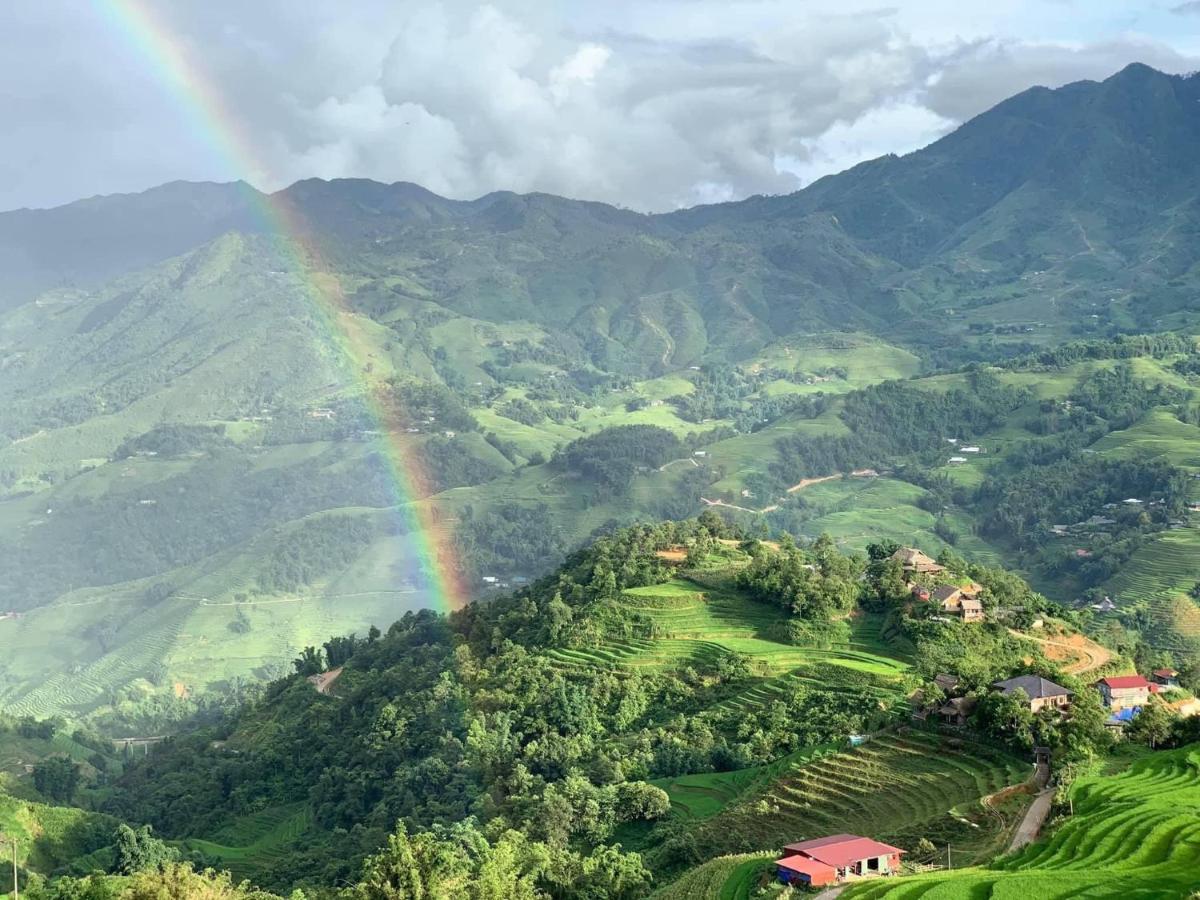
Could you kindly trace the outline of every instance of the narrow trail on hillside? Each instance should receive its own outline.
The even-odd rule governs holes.
[[[746,512],[763,514],[772,512],[780,508],[779,502],[758,509],[754,509],[734,504],[718,499],[712,499],[701,497],[701,501],[708,506],[717,506]],[[812,485],[841,479],[843,474],[838,473],[830,475],[803,479],[785,490],[789,494],[794,493]],[[851,472],[849,477],[858,478],[874,478],[880,475],[875,469],[859,469]]]
[[[1114,653],[1082,635],[1074,635],[1060,640],[1038,637],[1009,629],[1014,636],[1028,640],[1047,648],[1047,656],[1056,661],[1062,662],[1066,659],[1073,659],[1063,669],[1067,674],[1080,675],[1102,668],[1112,661]]]

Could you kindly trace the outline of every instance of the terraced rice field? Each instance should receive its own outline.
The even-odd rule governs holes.
[[[1200,887],[1200,748],[1195,745],[1175,751],[1163,751],[1138,761],[1119,776],[1082,779],[1073,789],[1074,815],[1046,841],[1031,844],[1022,852],[986,868],[866,883],[854,886],[843,895],[848,900],[975,898],[1034,898],[1052,900],[1071,898],[1183,898]]]
[[[756,854],[741,854],[722,857],[709,861],[691,870],[681,878],[651,895],[653,900],[748,900],[755,892],[764,872],[771,867],[774,855]]]
[[[10,714],[47,717],[64,712],[92,709],[116,685],[127,684],[137,679],[148,677],[178,639],[188,612],[183,603],[160,605],[120,632],[118,646],[76,671],[59,673],[34,688],[14,702],[5,705]]]
[[[1146,603],[1155,626],[1150,636],[1159,647],[1185,649],[1188,644],[1200,642],[1200,609],[1186,594],[1200,579],[1200,568],[1196,565],[1200,557],[1200,528],[1189,527],[1163,533],[1134,553],[1116,576],[1106,583],[1105,589],[1122,607]]]
[[[915,733],[903,735],[885,734],[853,750],[822,757],[781,774],[766,790],[752,795],[703,822],[696,832],[700,845],[719,853],[778,847],[790,842],[841,832],[870,834],[904,847],[954,821],[957,807],[968,807],[1007,786],[1023,782],[1031,773],[1030,765],[1000,751],[974,744],[953,744],[935,736]]]
[[[819,664],[834,665],[884,677],[898,676],[908,669],[906,662],[887,656],[875,622],[868,620],[856,625],[854,637],[846,644],[825,649],[790,645],[767,638],[770,628],[784,620],[780,612],[730,591],[707,591],[699,585],[680,578],[664,584],[632,589],[623,593],[620,606],[632,616],[649,621],[652,636],[643,638],[613,638],[596,647],[551,650],[549,655],[563,666],[623,666],[656,669],[712,664],[731,652],[750,657],[752,670],[763,676],[774,676]]]
[[[189,839],[184,842],[185,849],[201,851],[205,856],[215,858],[236,877],[253,879],[262,869],[281,861],[286,857],[289,845],[309,828],[312,822],[311,814],[302,803],[270,809],[241,819],[213,835],[210,840]]]
[[[729,772],[705,773],[660,779],[652,782],[667,791],[670,798],[672,815],[681,819],[698,820],[715,815],[749,791],[762,786],[822,757],[838,752],[839,746],[831,744],[806,748],[768,764]]]

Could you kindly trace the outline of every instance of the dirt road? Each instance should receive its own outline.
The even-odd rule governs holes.
[[[1079,675],[1101,668],[1109,663],[1113,657],[1112,651],[1079,634],[1056,638],[1045,638],[1023,633],[1010,629],[1010,633],[1017,637],[1029,640],[1043,646],[1047,657],[1057,662],[1073,660],[1062,668],[1068,674]]]

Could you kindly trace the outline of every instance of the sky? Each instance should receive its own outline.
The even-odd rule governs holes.
[[[866,159],[918,149],[1003,99],[1026,88],[1105,78],[1135,60],[1175,74],[1200,70],[1200,0],[929,0],[888,4],[886,0],[668,0],[425,2],[398,0],[129,0],[150,9],[226,111],[219,129],[195,111],[191,98],[164,77],[163,67],[120,30],[112,0],[6,0],[0,31],[0,209],[53,206],[92,195],[142,190],[171,180],[244,180],[269,191],[308,177],[413,181],[447,197],[472,198],[494,190],[543,191],[651,211],[793,190]],[[223,132],[232,126],[241,136],[242,150],[230,153]]]

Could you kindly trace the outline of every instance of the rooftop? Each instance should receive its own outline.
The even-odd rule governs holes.
[[[1111,676],[1100,679],[1098,683],[1102,683],[1106,685],[1111,689],[1120,689],[1147,688],[1151,687],[1149,683],[1142,675],[1131,675],[1127,676]]]
[[[775,861],[776,865],[795,872],[806,874],[813,880],[822,879],[834,879],[837,874],[833,867],[806,856],[796,854],[785,856]]]
[[[1060,696],[1072,696],[1073,692],[1062,686],[1039,676],[1031,675],[1024,675],[1005,680],[994,682],[992,686],[1006,694],[1021,688],[1030,699],[1046,698]]]
[[[803,854],[829,866],[842,868],[860,860],[906,852],[898,848],[865,837],[848,834],[841,834],[788,845],[784,849],[799,854]]]

